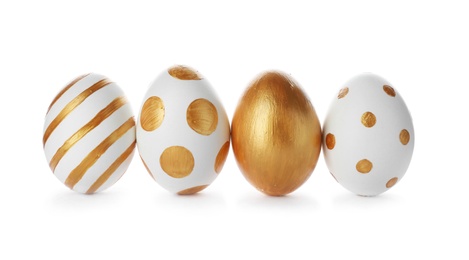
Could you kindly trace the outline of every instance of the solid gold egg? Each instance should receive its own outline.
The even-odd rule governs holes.
[[[302,185],[310,176],[316,165],[321,150],[321,127],[313,106],[299,85],[291,77],[280,72],[270,71],[260,75],[252,81],[241,98],[235,111],[232,123],[232,147],[239,167],[246,179],[261,192],[274,196],[281,196],[292,192]]]

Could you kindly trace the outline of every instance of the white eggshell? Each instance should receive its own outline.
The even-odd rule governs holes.
[[[51,104],[45,118],[43,142],[46,158],[55,176],[70,189],[82,193],[94,193],[106,189],[115,183],[124,173],[130,164],[135,146],[135,124],[131,108],[122,90],[114,83],[102,75],[94,74],[88,74],[79,77],[62,89]]]
[[[144,98],[137,123],[137,144],[141,158],[149,172],[156,182],[172,193],[185,194],[193,194],[203,189],[213,182],[222,168],[229,150],[230,131],[228,118],[221,102],[207,80],[190,68],[182,66],[176,66],[162,72],[150,86]],[[185,78],[170,74],[172,70],[189,72],[194,78]],[[190,106],[200,101],[198,109]],[[196,117],[191,116],[193,111],[200,112]],[[205,127],[198,128],[200,123],[205,123]]]
[[[367,73],[355,77],[346,82],[332,102],[323,126],[323,132],[324,156],[330,172],[341,185],[352,192],[364,196],[374,196],[386,191],[402,179],[410,163],[413,151],[415,138],[412,120],[411,116],[404,101],[392,84],[377,75]]]

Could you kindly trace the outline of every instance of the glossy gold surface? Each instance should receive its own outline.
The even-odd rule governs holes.
[[[409,143],[410,139],[410,134],[406,129],[402,129],[404,130],[401,130],[399,138],[400,138],[400,142],[404,145],[407,145]]]
[[[156,96],[152,96],[146,100],[141,110],[140,119],[140,123],[142,128],[146,131],[153,131],[157,129],[162,123],[165,115],[165,110],[164,103],[160,98]]]
[[[163,152],[160,157],[160,163],[161,167],[165,173],[172,177],[177,178],[183,178],[191,174],[194,167],[194,158],[192,154],[189,150],[184,147],[180,146],[173,146],[166,148]]]
[[[376,123],[376,116],[371,112],[366,112],[362,115],[361,119],[361,123],[366,127],[369,128],[373,127]]]
[[[54,173],[56,167],[65,154],[78,142],[85,136],[99,125],[121,107],[127,103],[126,97],[119,97],[114,99],[111,103],[95,115],[95,117],[82,127],[64,142],[64,143],[57,151],[52,158],[49,165]]]
[[[106,170],[93,184],[87,191],[86,193],[89,194],[95,193],[112,175],[120,166],[125,160],[127,160],[132,153],[135,147],[136,143],[135,140]]]
[[[200,98],[202,99],[197,99],[192,102],[188,107],[186,113],[186,120],[189,126],[196,132],[202,135],[208,136],[216,130],[218,123],[218,115],[216,107],[212,103],[206,99]]]
[[[81,162],[77,167],[73,169],[65,181],[65,185],[71,189],[80,181],[90,167],[91,168],[98,160],[115,142],[121,138],[124,134],[135,126],[135,122],[133,117],[131,117],[123,124],[113,132],[105,139],[92,150]]]
[[[356,164],[356,168],[358,172],[365,174],[369,173],[372,170],[373,166],[372,162],[366,159],[362,159]]]
[[[386,93],[387,94],[392,97],[395,97],[396,94],[394,89],[390,86],[389,85],[385,85],[384,84],[383,89]]]
[[[219,151],[216,157],[214,168],[216,173],[220,173],[223,168],[224,165],[229,152],[230,144],[230,143],[228,140],[222,147]]]
[[[279,72],[272,71],[261,74],[249,85],[239,102],[232,121],[232,143],[234,154],[240,169],[248,181],[259,190],[269,195],[278,196],[286,195],[301,186],[310,176],[316,165],[321,147],[321,127],[313,106],[299,86],[291,77]]]
[[[386,184],[386,187],[389,188],[393,187],[396,183],[397,183],[398,179],[397,177],[393,177],[395,178],[391,178]]]
[[[88,97],[98,90],[112,83],[109,79],[102,79],[81,93],[68,103],[54,119],[49,125],[45,131],[43,138],[43,144],[45,147],[45,144],[52,133],[65,118]]]
[[[178,192],[177,194],[180,195],[191,195],[201,191],[207,187],[209,186],[207,185],[200,185],[202,186],[198,186],[194,187],[184,190]]]
[[[180,80],[200,80],[203,78],[197,71],[192,68],[185,66],[180,65],[176,65],[168,69],[168,72],[171,76]]]

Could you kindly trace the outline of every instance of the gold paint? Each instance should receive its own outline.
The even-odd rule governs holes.
[[[146,100],[142,108],[140,119],[140,123],[142,127],[145,131],[153,131],[157,129],[162,123],[165,115],[165,110],[164,103],[160,98],[156,96],[152,96]]]
[[[54,172],[57,165],[63,157],[69,150],[72,147],[86,135],[90,132],[111,115],[121,107],[127,103],[126,97],[119,97],[114,99],[110,104],[96,114],[95,117],[82,127],[64,142],[63,144],[57,151],[52,158],[50,162],[50,167]]]
[[[128,131],[135,126],[135,122],[133,117],[131,117],[123,124],[112,133],[90,152],[82,161],[77,167],[73,169],[65,181],[65,185],[71,189],[73,189],[74,185],[80,181],[86,172],[90,167],[94,165],[101,155],[105,153],[110,146],[111,146]]]
[[[209,186],[207,185],[200,185],[202,186],[198,186],[194,187],[184,190],[178,192],[177,194],[180,195],[191,195],[201,191],[207,187]]]
[[[194,167],[194,159],[192,154],[189,150],[184,147],[180,146],[173,146],[166,148],[163,152],[160,157],[160,164],[164,172],[170,176],[176,178],[182,178],[188,176],[192,171]]]
[[[47,111],[48,113],[52,107],[56,102],[56,101],[60,99],[60,97],[74,85],[79,81],[89,75],[89,73],[80,76],[76,78],[72,81],[58,93],[54,99],[51,103]]]
[[[366,159],[361,159],[356,165],[356,170],[361,173],[365,174],[369,173],[372,169],[373,165],[370,161]]]
[[[386,93],[387,94],[392,97],[395,97],[396,94],[394,89],[391,86],[387,85],[383,85],[383,89]]]
[[[364,126],[369,128],[373,127],[376,123],[376,119],[375,115],[371,112],[366,112],[362,115],[361,120],[361,122]]]
[[[201,80],[203,77],[196,71],[192,68],[191,68],[187,66],[177,65],[168,69],[168,73],[173,77],[177,79],[184,80]]]
[[[235,111],[232,123],[232,146],[239,168],[249,182],[259,190],[269,195],[278,196],[285,195],[295,190],[308,179],[315,167],[320,153],[322,136],[320,124],[314,109],[312,105],[298,84],[288,75],[278,72],[265,72],[252,81],[241,98]]]
[[[216,130],[218,122],[218,114],[215,106],[209,101],[205,99],[201,98],[195,100],[188,106],[186,114],[186,119],[189,126],[195,131],[200,134],[208,136]]]
[[[341,99],[347,95],[349,91],[349,88],[347,87],[345,87],[340,90],[338,95],[338,99]]]
[[[87,98],[93,94],[93,93],[107,85],[113,83],[107,79],[102,79],[81,93],[66,105],[62,110],[50,124],[47,128],[44,134],[43,141],[43,146],[45,144],[52,133],[61,122],[78,106]]]
[[[136,142],[134,141],[106,170],[92,185],[87,191],[86,193],[89,194],[95,193],[109,178],[132,153],[134,149]]]
[[[220,173],[223,167],[226,160],[227,156],[229,152],[230,145],[230,141],[227,141],[222,147],[219,151],[216,157],[214,168],[216,173]]]
[[[330,150],[332,150],[335,146],[336,141],[335,140],[335,136],[333,134],[329,133],[326,136],[326,141],[325,139],[326,145],[326,147]]]
[[[404,130],[401,130],[400,135],[399,134],[400,141],[403,145],[407,145],[409,143],[410,139],[410,134],[406,129],[402,129]]]
[[[153,175],[150,170],[145,161],[141,156],[140,154],[140,158],[144,165],[147,171],[151,177],[155,180],[154,176]]]
[[[390,188],[392,187],[397,183],[398,179],[397,177],[393,177],[395,178],[391,178],[386,184],[386,188]]]

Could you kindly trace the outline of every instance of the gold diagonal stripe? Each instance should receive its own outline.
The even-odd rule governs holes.
[[[105,153],[108,148],[113,144],[121,137],[130,129],[135,126],[135,122],[133,117],[131,117],[123,124],[106,138],[85,157],[77,167],[73,169],[65,181],[65,185],[71,189],[73,189],[74,185],[80,181],[88,169],[99,159],[101,155]]]
[[[88,190],[86,193],[88,194],[95,193],[112,175],[120,166],[130,155],[133,151],[136,143],[135,140],[111,165],[93,184]]]
[[[50,168],[54,171],[59,162],[68,151],[72,147],[86,135],[95,128],[102,122],[116,111],[125,104],[127,103],[125,97],[119,97],[115,99],[103,109],[97,113],[93,119],[92,119],[69,138],[65,141],[63,145],[59,148],[52,158],[50,162]]]
[[[67,91],[74,85],[79,81],[89,75],[89,73],[87,74],[85,74],[78,77],[71,82],[64,88],[59,92],[50,105],[47,112],[48,113],[57,100]]]
[[[62,110],[57,116],[50,124],[47,128],[44,134],[43,142],[44,147],[48,139],[52,133],[61,122],[79,105],[88,97],[98,90],[111,83],[113,83],[106,78],[99,81],[81,93],[65,106]]]

